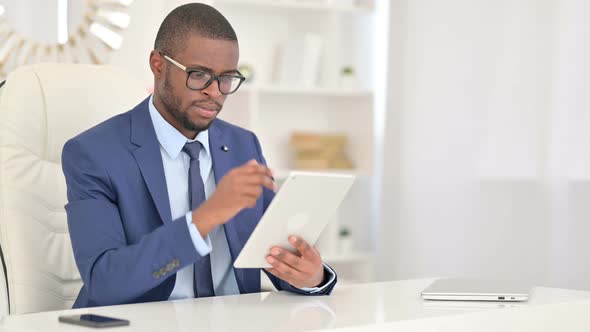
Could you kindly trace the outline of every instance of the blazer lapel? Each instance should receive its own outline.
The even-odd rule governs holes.
[[[172,221],[171,212],[167,187],[159,145],[149,113],[148,103],[149,97],[131,111],[131,142],[139,147],[132,152],[140,169],[141,173],[151,195],[161,219],[164,223],[168,223]]]

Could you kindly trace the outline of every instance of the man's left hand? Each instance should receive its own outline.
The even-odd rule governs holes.
[[[288,241],[297,249],[298,253],[292,253],[280,247],[275,247],[271,248],[270,253],[266,258],[268,262],[272,265],[272,268],[265,269],[269,272],[279,278],[298,288],[310,288],[320,286],[324,278],[324,269],[321,257],[317,250],[300,237],[290,236]]]

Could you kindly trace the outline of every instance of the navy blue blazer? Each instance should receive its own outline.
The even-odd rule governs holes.
[[[148,110],[148,98],[132,110],[114,117],[82,133],[65,143],[62,154],[62,167],[66,178],[68,202],[66,206],[67,218],[75,259],[83,281],[83,286],[73,308],[167,300],[174,288],[176,271],[201,259],[191,240],[185,219],[172,221],[166,183],[159,145]],[[252,159],[265,164],[258,138],[251,132],[218,119],[209,128],[210,144],[216,183],[230,170]],[[272,191],[265,189],[255,208],[245,209],[224,225],[232,259],[237,257],[274,195]],[[240,293],[260,292],[260,269],[234,269]],[[302,294],[308,294],[267,273],[276,288]],[[331,293],[336,281],[322,291],[312,295],[325,295]],[[222,151],[222,146],[230,147],[229,152]]]

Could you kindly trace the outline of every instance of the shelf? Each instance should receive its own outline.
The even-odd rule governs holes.
[[[369,98],[374,95],[371,91],[363,89],[354,89],[346,88],[342,89],[336,88],[312,87],[297,87],[275,86],[244,85],[239,91],[240,92],[265,94],[288,95],[302,95],[324,97],[334,97],[357,98]]]
[[[334,174],[343,174],[348,175],[363,176],[368,175],[363,172],[359,170],[335,169],[316,170],[312,170],[304,169],[306,170],[292,169],[284,169],[280,170],[275,170],[275,178],[278,180],[285,180],[291,171],[308,172],[327,173]]]
[[[373,256],[368,253],[349,253],[347,254],[337,254],[333,255],[327,254],[329,255],[322,256],[323,261],[329,264],[345,263],[358,262],[373,262]]]
[[[350,4],[342,4],[335,0],[330,1],[308,0],[216,0],[214,4],[227,5],[232,5],[248,7],[249,6],[254,6],[258,9],[263,8],[273,9],[296,10],[326,11],[343,12],[352,12],[369,13],[373,11],[372,7],[361,6]]]

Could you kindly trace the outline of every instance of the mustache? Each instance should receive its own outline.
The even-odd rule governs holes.
[[[196,100],[191,103],[191,106],[194,106],[203,108],[211,110],[218,111],[218,112],[221,110],[222,106],[221,104],[213,100]]]

